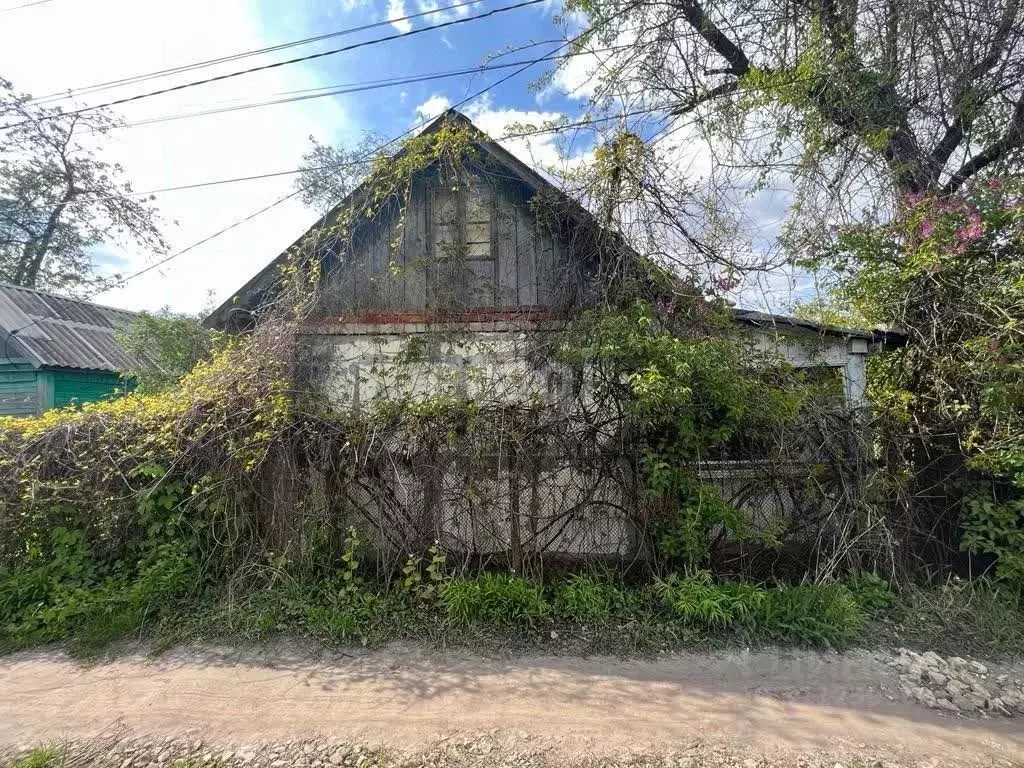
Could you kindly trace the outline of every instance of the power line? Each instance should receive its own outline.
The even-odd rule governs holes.
[[[196,248],[255,218],[301,193],[304,190],[300,189],[292,192],[242,219],[238,220],[179,251],[172,254],[87,296],[85,300],[89,300],[120,286],[187,253]],[[563,43],[543,56],[526,63],[522,67],[468,96],[450,107],[449,110],[455,109],[481,96],[488,91],[504,83],[575,42],[579,36]],[[418,124],[369,151],[361,157],[359,161],[364,161],[427,124],[429,120],[423,120]],[[8,336],[8,340],[19,332],[37,323],[37,319],[30,323],[14,330]],[[579,121],[579,125],[592,124],[591,120]],[[495,141],[515,136],[507,135]],[[620,115],[615,118],[619,119],[627,115]]]
[[[87,301],[116,288],[171,261],[265,213],[304,191],[300,188],[270,203],[266,206],[193,243],[185,248],[167,256],[160,260],[118,280],[85,297]],[[526,63],[519,69],[466,97],[448,109],[454,109],[465,104],[518,75],[540,61],[569,45],[572,41],[567,41],[544,56]],[[369,151],[359,159],[364,161],[427,124],[429,120],[423,120],[418,124]],[[36,324],[38,319],[9,332],[8,340],[20,332]]]
[[[472,16],[456,19],[430,26],[360,42],[327,51],[250,68],[120,99],[52,115],[42,116],[42,120],[74,115],[140,100],[245,75],[330,56],[349,51],[444,28],[475,21],[509,11],[538,4],[549,0],[523,0],[515,4],[494,9]],[[0,129],[7,129],[23,123],[0,126]]]
[[[358,83],[353,83],[287,92],[293,94],[284,98],[209,108],[204,110],[153,117],[123,123],[113,126],[114,130],[226,113],[340,95],[445,79],[471,74],[476,74],[519,66],[526,62],[520,61],[483,65],[477,67],[418,75],[383,79]],[[538,61],[556,61],[577,56],[621,49],[623,45],[606,48],[546,57]],[[314,94],[310,91],[321,91]]]
[[[269,179],[298,174],[307,171],[313,171],[350,168],[365,162],[364,158],[352,162],[319,166],[308,166],[245,176],[225,178],[154,189],[141,192],[128,192],[126,196],[139,197],[237,183]],[[604,117],[588,117],[574,122],[553,124],[550,126],[506,134],[495,141],[556,133],[573,128],[582,128],[603,123],[641,115],[667,112],[667,107],[652,107]],[[373,150],[377,152],[398,139],[393,140]]]
[[[4,13],[21,10],[27,8],[45,4],[54,1],[52,0],[35,0],[32,2],[28,2],[23,4],[5,8],[0,8],[0,13]]]
[[[49,94],[31,100],[32,103],[46,103],[89,94],[122,86],[182,73],[220,64],[340,37],[448,11],[452,11],[478,4],[485,0],[468,0],[447,6],[431,9],[400,17],[343,29],[337,31],[257,49],[141,74]],[[37,0],[37,2],[50,2],[53,0]]]

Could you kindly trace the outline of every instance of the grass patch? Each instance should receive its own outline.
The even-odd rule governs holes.
[[[456,625],[489,624],[505,626],[535,626],[550,613],[550,607],[544,596],[544,590],[542,585],[513,574],[503,573],[485,573],[473,578],[460,578],[449,581],[442,587],[442,605],[447,618]]]
[[[61,758],[62,753],[58,748],[50,746],[34,748],[26,754],[10,763],[9,768],[56,768]]]
[[[1024,597],[1004,587],[986,582],[970,582],[956,578],[926,586],[910,585],[903,588],[892,604],[875,614],[862,641],[869,645],[885,644],[934,650],[945,655],[975,655],[992,658],[1020,658],[1024,652]]]
[[[712,631],[731,630],[785,644],[834,646],[849,643],[866,622],[863,608],[848,588],[838,584],[765,587],[743,582],[715,583],[709,574],[702,572],[684,577],[674,575],[655,583],[654,591],[674,615],[686,625]]]
[[[433,561],[410,560],[403,577],[387,585],[359,577],[359,563],[353,560],[333,578],[299,577],[282,567],[268,565],[244,588],[207,592],[186,598],[167,599],[170,589],[126,592],[109,580],[68,589],[59,583],[41,588],[19,575],[0,579],[0,645],[9,650],[60,640],[78,655],[92,655],[119,638],[134,636],[152,640],[158,650],[179,643],[210,641],[251,644],[282,636],[298,636],[331,645],[358,643],[372,645],[406,639],[498,650],[538,650],[566,653],[648,653],[678,649],[706,649],[736,645],[862,646],[907,645],[962,655],[1010,656],[1024,648],[1024,609],[1020,598],[992,587],[952,581],[934,588],[908,587],[896,596],[883,579],[863,574],[843,584],[770,586],[738,581],[717,582],[706,572],[670,575],[647,584],[627,584],[615,573],[562,574],[542,583],[506,572],[454,578],[443,573],[443,556]]]

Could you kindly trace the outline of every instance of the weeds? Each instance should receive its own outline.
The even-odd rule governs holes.
[[[572,575],[562,583],[554,585],[553,605],[554,613],[559,617],[570,621],[583,622],[599,622],[608,620],[614,615],[625,614],[638,607],[639,600],[637,596],[610,579],[584,575]]]
[[[707,572],[700,572],[684,577],[674,576],[655,582],[654,592],[684,624],[710,630],[731,629],[765,637],[777,642],[807,645],[835,645],[850,641],[865,624],[865,616],[860,605],[849,590],[841,585],[815,585],[781,586],[770,589],[747,583],[738,582],[714,583]]]
[[[544,598],[541,585],[513,574],[499,573],[484,573],[473,579],[454,579],[445,584],[442,590],[443,608],[449,620],[458,625],[491,624],[506,626],[534,626],[549,614],[551,608]]]
[[[1002,586],[982,581],[972,582],[952,578],[929,586],[906,586],[891,606],[876,615],[870,626],[871,641],[925,648],[949,655],[967,655],[971,653],[988,657],[1020,657],[1024,644],[1024,597]]]
[[[35,748],[26,754],[10,763],[9,768],[53,768],[58,765],[61,757],[61,751],[55,747],[48,746]]]
[[[921,645],[962,654],[973,648],[994,655],[1017,653],[1024,644],[1024,608],[1019,597],[995,586],[980,588],[955,580],[930,589],[909,587],[896,597],[884,580],[869,574],[856,575],[847,585],[768,586],[736,581],[716,582],[708,572],[673,574],[647,585],[627,585],[615,573],[564,574],[544,583],[506,572],[454,578],[447,573],[445,553],[435,544],[424,557],[411,556],[393,583],[384,584],[367,577],[359,534],[350,529],[336,565],[314,567],[275,556],[230,582],[230,588],[203,587],[187,542],[168,540],[165,527],[161,540],[143,542],[136,560],[116,571],[101,565],[77,534],[56,528],[38,556],[30,555],[23,570],[0,573],[0,644],[5,650],[64,640],[72,651],[89,654],[129,634],[156,638],[158,645],[210,638],[254,643],[282,633],[303,636],[330,643],[376,643],[405,638],[432,638],[443,643],[544,642],[550,635],[589,650],[651,650],[745,642],[837,646],[855,642]]]

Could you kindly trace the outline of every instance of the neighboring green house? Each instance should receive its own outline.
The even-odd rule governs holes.
[[[36,415],[53,408],[105,399],[126,388],[120,373],[132,369],[132,359],[116,340],[116,333],[130,325],[138,315],[134,313],[21,287],[0,283],[0,415]]]

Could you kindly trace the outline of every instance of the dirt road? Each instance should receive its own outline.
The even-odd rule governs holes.
[[[309,655],[178,649],[152,660],[140,655],[87,666],[55,653],[27,653],[0,658],[0,745],[28,744],[64,738],[88,738],[117,724],[136,734],[197,738],[213,744],[234,745],[316,736],[415,750],[453,733],[491,732],[505,739],[531,739],[567,756],[655,752],[697,742],[764,756],[824,753],[832,755],[891,754],[910,764],[1024,764],[1024,719],[968,720],[944,717],[903,699],[881,655],[768,652],[670,656],[655,661],[552,657],[499,659],[405,648],[310,659]]]

